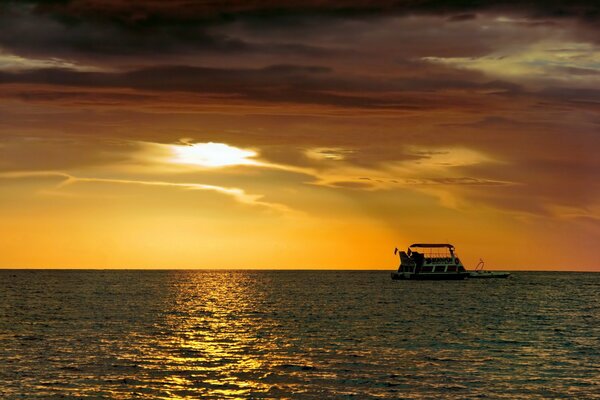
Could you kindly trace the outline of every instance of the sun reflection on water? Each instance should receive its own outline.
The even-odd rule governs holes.
[[[263,294],[256,290],[252,277],[248,275],[205,272],[207,273],[191,273],[171,287],[171,308],[164,314],[167,329],[155,345],[149,344],[146,349],[154,349],[150,356],[159,368],[168,370],[167,377],[162,383],[168,398],[191,398],[198,396],[220,398],[245,398],[251,393],[268,393],[275,385],[263,381],[269,366],[268,354],[273,350],[273,343],[260,333],[261,328],[252,317],[257,309],[256,304],[263,301]]]

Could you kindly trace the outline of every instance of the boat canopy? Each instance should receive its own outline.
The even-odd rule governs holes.
[[[413,244],[408,247],[412,248],[414,247],[421,248],[445,248],[454,249],[454,246],[450,244],[432,244],[416,243],[418,244]]]

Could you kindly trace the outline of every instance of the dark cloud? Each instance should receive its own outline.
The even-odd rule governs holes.
[[[582,108],[589,108],[590,110],[597,111],[600,106],[600,88],[591,87],[589,88],[579,88],[550,86],[543,89],[540,92],[541,97],[573,107]]]
[[[113,105],[118,106],[129,103],[135,103],[140,104],[157,98],[150,94],[135,93],[103,92],[94,91],[96,92],[73,90],[42,90],[34,88],[14,90],[7,96],[26,102],[41,102],[68,105],[91,105],[95,107],[109,106]]]
[[[458,14],[452,15],[447,19],[450,21],[460,21],[471,20],[477,18],[477,15],[473,13],[465,13],[461,14]]]
[[[224,33],[210,32],[203,23],[183,23],[179,21],[166,21],[145,25],[127,26],[118,23],[119,17],[103,19],[99,17],[104,14],[88,14],[84,12],[80,15],[63,14],[53,7],[69,7],[69,5],[58,2],[53,6],[41,3],[35,7],[25,6],[21,3],[5,5],[0,14],[0,47],[17,54],[29,57],[52,57],[104,64],[118,59],[122,62],[141,63],[140,56],[152,56],[154,62],[180,54],[232,54],[239,55],[244,53],[281,55],[286,54],[303,54],[317,56],[323,54],[325,50],[308,44],[279,42],[273,43],[256,43]]]
[[[0,72],[0,84],[30,84],[88,88],[92,89],[127,88],[146,92],[138,94],[120,94],[121,99],[134,101],[147,98],[147,92],[185,92],[206,95],[227,95],[234,99],[255,101],[329,105],[339,107],[408,110],[433,109],[449,106],[447,98],[427,94],[442,90],[476,91],[489,90],[503,92],[520,90],[517,85],[500,81],[480,82],[466,80],[469,73],[463,73],[464,79],[460,80],[433,76],[429,79],[386,79],[362,76],[341,76],[327,67],[311,66],[276,65],[257,69],[227,69],[181,66],[171,66],[144,68],[126,72],[85,72],[55,68],[41,69],[19,72]],[[83,101],[88,96],[74,91],[48,93],[33,89],[31,93],[22,91],[18,96],[23,99],[38,100],[79,96]],[[457,97],[452,100],[452,106],[461,107],[478,106],[478,100]],[[99,93],[100,100],[108,95]],[[421,97],[417,92],[424,92]]]
[[[575,17],[584,20],[596,20],[600,14],[600,7],[598,3],[584,0],[558,1],[530,0],[526,1],[512,0],[493,0],[489,1],[471,0],[456,1],[434,0],[380,0],[376,1],[356,0],[337,0],[324,2],[320,0],[288,0],[284,2],[273,0],[259,0],[250,2],[241,0],[199,1],[174,0],[169,2],[144,0],[105,0],[101,1],[87,0],[71,1],[29,1],[38,13],[50,13],[69,21],[87,17],[117,21],[123,24],[144,26],[169,21],[207,21],[218,22],[246,16],[274,17],[290,14],[317,14],[350,16],[381,13],[462,15],[491,10],[525,13],[533,17]]]
[[[323,57],[338,51],[340,43],[326,45],[320,42],[329,35],[318,35],[330,26],[350,21],[367,21],[396,16],[415,15],[444,17],[450,23],[467,23],[476,19],[478,13],[496,13],[528,17],[521,23],[550,24],[556,19],[567,18],[590,22],[598,21],[600,5],[581,0],[547,2],[540,0],[523,2],[511,0],[482,1],[472,0],[453,2],[437,0],[384,1],[342,0],[325,2],[318,0],[281,2],[273,0],[243,1],[110,1],[77,0],[73,1],[10,1],[0,4],[0,47],[13,53],[29,57],[54,57],[106,65],[117,60],[122,64],[147,64],[151,56],[154,63],[176,55],[254,55]],[[481,31],[465,40],[455,40],[452,46],[447,45],[448,40],[465,33],[447,30],[442,41],[436,29],[413,30],[407,25],[403,31],[397,32],[408,55],[480,55],[491,49],[487,32]],[[311,41],[288,38],[286,35],[252,38],[253,33],[270,32],[274,29],[289,31],[298,30]],[[577,33],[597,41],[595,29],[599,24],[589,23]],[[223,28],[242,23],[246,29],[245,36]],[[340,32],[352,37],[352,33],[340,28]]]

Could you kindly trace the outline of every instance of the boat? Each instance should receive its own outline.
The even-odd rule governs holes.
[[[393,272],[391,276],[393,280],[462,280],[468,278],[470,274],[456,255],[454,246],[450,244],[439,244],[417,243],[409,246],[406,252],[395,249],[393,254],[398,254],[400,259],[400,265],[397,272]]]
[[[480,260],[474,271],[469,271],[469,279],[480,279],[503,278],[508,278],[511,274],[507,272],[487,271],[483,269],[484,265],[484,261],[480,259]]]

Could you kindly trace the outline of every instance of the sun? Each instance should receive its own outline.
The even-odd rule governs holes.
[[[210,142],[206,143],[198,143],[186,145],[172,145],[171,147],[174,154],[172,161],[177,163],[197,165],[210,168],[216,168],[239,165],[259,165],[258,161],[250,159],[258,155],[256,151],[239,148],[222,143],[217,143]]]

